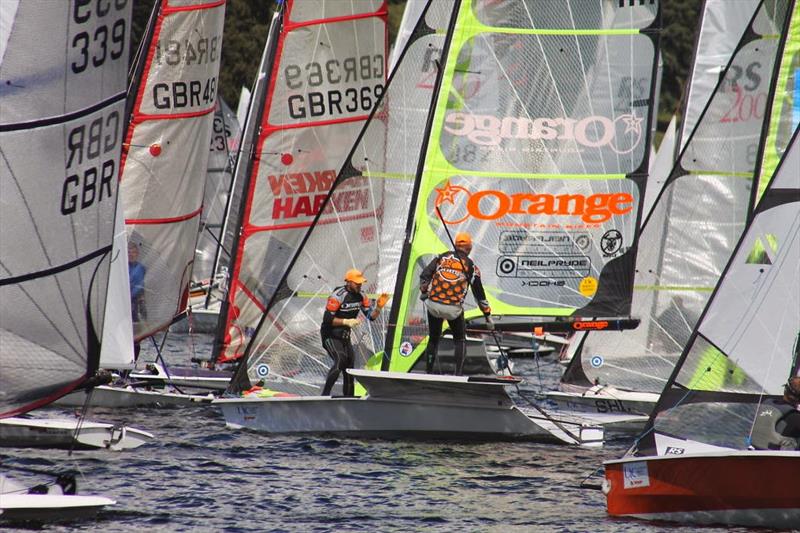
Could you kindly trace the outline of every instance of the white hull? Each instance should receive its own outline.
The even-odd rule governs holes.
[[[84,495],[63,495],[58,487],[52,487],[51,490],[56,490],[60,493],[34,494],[27,494],[28,488],[0,473],[0,524],[11,522],[33,521],[37,523],[58,522],[92,517],[102,508],[109,505],[115,505],[115,501],[104,497]]]
[[[596,386],[580,392],[558,391],[550,391],[546,393],[549,406],[555,410],[585,414],[630,416],[633,420],[644,416],[644,422],[654,408],[659,398],[659,394],[617,390],[612,387],[604,387]]]
[[[547,442],[592,445],[602,445],[602,430],[571,420],[554,421],[541,413],[527,415],[514,405],[503,389],[504,385],[516,383],[499,379],[391,373],[357,370],[352,372],[368,391],[368,396],[361,398],[315,397],[227,398],[213,402],[221,408],[229,427],[238,429],[245,428],[272,434],[328,434],[348,437],[422,439],[492,440],[529,440]]]
[[[116,451],[136,448],[155,439],[154,435],[138,429],[125,426],[85,421],[80,426],[79,433],[75,435],[78,420],[69,419],[42,419],[13,417],[0,420],[0,447],[36,447],[51,448],[108,449]]]
[[[114,505],[115,501],[104,497],[94,496],[69,495],[31,494],[0,494],[0,522],[21,522],[25,521],[46,522],[58,522],[90,518],[105,506]]]
[[[120,408],[139,407],[155,407],[178,406],[209,404],[214,398],[212,394],[200,395],[193,395],[153,390],[146,390],[129,387],[120,387],[108,385],[93,388],[90,405],[96,407]],[[86,400],[86,393],[81,391],[67,395],[57,401],[53,404],[59,406],[79,407],[83,406]]]

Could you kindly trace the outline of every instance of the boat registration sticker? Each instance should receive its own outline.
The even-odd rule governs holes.
[[[404,343],[401,343],[399,351],[402,356],[406,357],[410,355],[413,351],[413,346],[410,342],[406,341],[402,342]]]
[[[644,487],[648,487],[650,484],[647,462],[632,462],[623,464],[624,489]]]
[[[586,297],[590,297],[594,295],[597,291],[598,285],[598,280],[591,276],[587,276],[580,281],[579,287],[579,291],[582,295]]]

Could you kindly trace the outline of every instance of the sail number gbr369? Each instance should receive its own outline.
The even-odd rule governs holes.
[[[319,118],[325,116],[335,117],[369,112],[382,94],[385,69],[384,57],[380,54],[375,54],[322,61],[312,61],[305,64],[289,64],[284,67],[283,72],[287,88],[293,93],[287,98],[289,116],[293,119]]]

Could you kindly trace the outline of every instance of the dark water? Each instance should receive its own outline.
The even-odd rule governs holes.
[[[116,505],[89,522],[44,527],[46,531],[457,531],[636,531],[697,531],[698,527],[683,527],[607,517],[604,496],[598,489],[580,489],[581,481],[598,468],[604,459],[620,457],[630,442],[626,439],[616,440],[601,450],[528,443],[494,443],[396,442],[318,438],[279,438],[226,429],[221,413],[213,406],[129,411],[91,410],[91,420],[122,422],[157,434],[157,442],[126,452],[80,451],[68,456],[66,451],[10,449],[0,451],[8,464],[44,469],[73,469],[82,473],[78,480],[80,492],[103,495],[118,500]],[[545,385],[554,383],[559,371],[552,360],[537,367],[532,360],[517,360],[516,373],[528,377],[527,392],[538,389],[540,374]],[[167,361],[189,361],[187,336],[176,336],[167,345]],[[196,356],[208,349],[208,338],[200,338],[195,345]],[[733,531],[702,527],[703,532]]]

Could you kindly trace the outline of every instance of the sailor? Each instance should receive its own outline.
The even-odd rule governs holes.
[[[795,376],[789,379],[785,385],[783,398],[778,400],[767,400],[761,405],[753,427],[751,442],[753,447],[759,449],[800,450],[800,377]]]
[[[489,305],[482,285],[480,271],[469,257],[472,247],[472,239],[470,233],[460,232],[455,235],[455,250],[442,253],[433,259],[422,272],[420,276],[420,299],[426,301],[429,335],[426,353],[426,371],[430,375],[433,371],[444,319],[452,332],[455,349],[455,375],[462,375],[465,359],[465,322],[463,306],[468,287],[472,287],[473,295],[485,317],[489,329],[493,330],[494,326]]]
[[[344,278],[345,285],[335,288],[327,301],[320,332],[324,348],[333,361],[321,395],[329,395],[341,372],[343,375],[343,396],[354,396],[354,378],[345,371],[349,368],[353,368],[355,356],[350,339],[351,328],[357,327],[361,323],[358,317],[360,313],[372,321],[376,319],[389,299],[387,294],[381,294],[373,306],[367,296],[361,293],[361,286],[367,281],[360,270],[352,269],[347,271]]]
[[[129,282],[132,322],[137,323],[142,320],[146,319],[144,299],[146,267],[139,260],[139,244],[133,240],[129,240],[127,245]],[[134,357],[138,359],[140,348],[140,343],[134,339]]]

